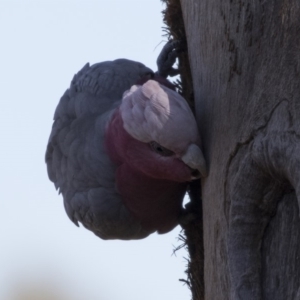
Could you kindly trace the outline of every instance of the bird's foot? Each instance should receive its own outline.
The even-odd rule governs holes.
[[[179,218],[179,223],[181,227],[185,229],[190,223],[194,221],[198,218],[197,213],[195,210],[195,208],[191,202],[190,202],[185,205],[185,210],[184,208]]]
[[[158,69],[157,74],[165,78],[169,76],[173,77],[179,74],[179,69],[175,68],[173,68],[173,66],[179,53],[185,49],[184,44],[182,41],[178,40],[169,40],[165,45],[161,51],[157,59],[157,63]]]

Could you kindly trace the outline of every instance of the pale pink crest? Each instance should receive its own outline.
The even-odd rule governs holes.
[[[143,86],[133,86],[129,91],[125,93],[120,108],[121,115],[124,123],[125,130],[133,137],[138,140],[146,143],[154,141],[171,150],[178,154],[182,154],[190,144],[194,143],[199,145],[200,141],[196,122],[192,112],[187,103],[178,93],[152,80],[148,80]]]

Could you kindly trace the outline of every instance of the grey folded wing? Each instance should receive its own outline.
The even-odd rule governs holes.
[[[87,228],[103,239],[136,239],[145,237],[150,234],[142,229],[139,223],[130,214],[122,202],[120,195],[115,186],[115,176],[116,166],[109,158],[106,152],[104,142],[105,128],[115,108],[119,105],[123,93],[142,77],[152,72],[151,70],[139,63],[123,59],[96,64],[92,66],[87,65],[74,76],[70,87],[62,97],[55,112],[54,121],[46,152],[46,160],[49,178],[54,182],[55,186],[63,194],[65,209],[70,219],[76,224],[80,222]]]

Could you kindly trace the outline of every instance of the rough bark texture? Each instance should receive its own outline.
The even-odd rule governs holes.
[[[180,279],[188,285],[191,291],[193,299],[202,300],[204,299],[204,275],[203,234],[202,208],[201,195],[201,191],[200,180],[191,183],[189,187],[190,205],[189,209],[196,215],[195,219],[185,225],[183,230],[183,234],[180,238],[184,243],[189,254],[186,273],[187,275],[187,279]],[[179,84],[179,90],[182,95],[188,102],[194,112],[194,104],[193,87],[190,69],[186,44],[186,37],[183,18],[181,8],[180,0],[162,0],[166,4],[166,8],[163,12],[164,22],[166,25],[166,31],[169,39],[170,38],[181,41],[184,46],[178,57],[178,67],[180,74],[180,81],[176,82]]]
[[[251,0],[180,0],[183,15],[193,82],[196,114],[203,140],[204,150],[209,166],[209,177],[202,181],[204,248],[204,269],[205,299],[209,300],[244,299],[300,300],[300,226],[299,213],[300,185],[300,8],[299,0],[279,0],[273,1]]]

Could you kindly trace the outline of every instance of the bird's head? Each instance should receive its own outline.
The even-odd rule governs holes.
[[[132,168],[145,174],[153,178],[182,182],[206,176],[206,164],[200,146],[200,138],[194,116],[186,101],[177,93],[153,80],[150,80],[142,85],[134,85],[131,89],[124,93],[120,107],[112,119],[110,128],[116,128],[109,135],[114,136],[115,146],[112,154],[117,161],[128,163]]]

